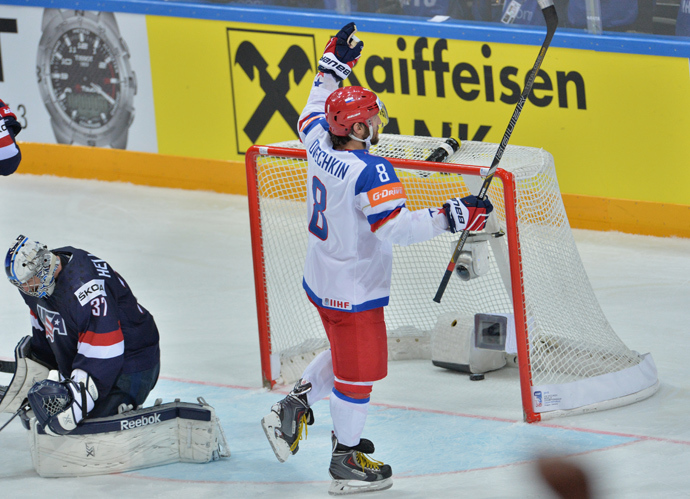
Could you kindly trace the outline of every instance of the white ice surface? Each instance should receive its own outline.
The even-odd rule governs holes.
[[[37,176],[16,175],[0,179],[0,257],[20,232],[53,247],[70,245],[86,249],[108,261],[130,284],[140,302],[154,314],[161,333],[162,378],[154,393],[168,402],[177,396],[188,402],[201,395],[217,408],[234,454],[229,459],[205,465],[180,464],[126,474],[72,479],[43,479],[36,475],[29,456],[27,433],[16,420],[0,433],[0,497],[79,497],[300,497],[327,497],[330,419],[326,402],[315,406],[316,420],[298,454],[282,465],[276,461],[261,431],[259,420],[282,395],[261,389],[256,315],[246,197]],[[600,498],[690,497],[690,347],[690,240],[577,230],[574,236],[594,289],[613,328],[631,349],[653,353],[662,387],[653,397],[631,406],[532,425],[523,423],[515,368],[489,373],[483,382],[469,382],[466,376],[436,368],[427,361],[390,362],[388,377],[375,385],[366,433],[378,446],[375,456],[394,466],[394,488],[370,496],[392,498],[461,497],[478,498],[553,497],[535,476],[533,459],[544,452],[569,455],[589,471]],[[30,332],[28,312],[16,289],[0,280],[0,358],[10,358],[16,343]]]

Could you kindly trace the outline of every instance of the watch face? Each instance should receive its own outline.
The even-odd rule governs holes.
[[[77,144],[92,146],[107,146],[124,149],[127,141],[127,131],[134,117],[133,99],[136,92],[136,78],[130,64],[128,48],[120,36],[114,14],[105,12],[97,12],[62,9],[44,9],[43,30],[37,53],[37,76],[40,94],[51,118],[51,124],[58,143]]]
[[[49,80],[52,87],[56,105],[67,115],[72,122],[86,128],[99,128],[105,126],[111,119],[116,111],[121,91],[121,70],[112,49],[107,42],[96,33],[84,28],[74,28],[65,32],[50,49],[49,58]]]

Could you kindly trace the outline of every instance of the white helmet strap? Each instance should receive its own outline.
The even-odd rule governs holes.
[[[360,142],[364,143],[366,150],[369,150],[371,146],[371,138],[373,137],[374,131],[373,125],[371,119],[367,119],[366,126],[367,124],[369,133],[365,139],[361,139],[355,136],[353,132],[350,132],[349,137],[354,140]],[[353,128],[354,130],[354,125]]]

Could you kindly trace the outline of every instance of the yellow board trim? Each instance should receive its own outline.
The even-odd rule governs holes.
[[[204,190],[222,193],[247,195],[245,166],[243,162],[196,158],[111,149],[77,146],[19,142],[23,158],[18,173],[125,182],[141,185],[194,190]],[[659,236],[672,236],[690,238],[690,206],[686,205],[617,199],[569,194],[561,194],[572,229],[576,228]]]
[[[690,238],[690,206],[677,204],[640,201],[567,194],[562,194],[564,205],[572,228],[589,229],[603,231],[617,231],[634,234],[658,236],[673,236]]]

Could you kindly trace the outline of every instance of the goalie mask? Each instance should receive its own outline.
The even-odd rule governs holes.
[[[8,251],[5,261],[5,269],[9,281],[27,295],[42,298],[52,295],[55,285],[55,277],[58,267],[58,257],[49,251],[47,246],[36,241],[32,241],[21,234]]]
[[[326,118],[331,132],[335,135],[343,137],[347,136],[355,140],[366,143],[369,148],[375,130],[374,126],[378,127],[379,133],[388,124],[388,116],[386,108],[373,91],[357,86],[351,86],[338,89],[329,96],[325,104]],[[369,129],[369,136],[363,140],[353,136],[352,129],[356,123],[364,123]],[[375,123],[375,116],[379,118],[379,122]]]

